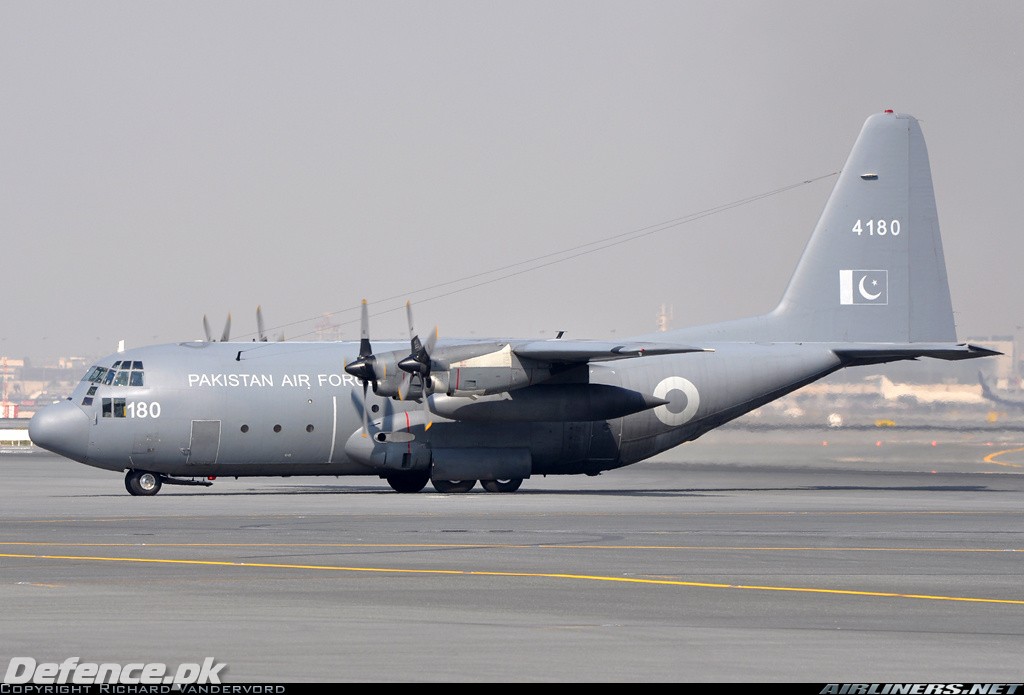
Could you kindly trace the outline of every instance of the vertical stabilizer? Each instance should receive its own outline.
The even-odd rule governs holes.
[[[887,111],[868,118],[843,169],[782,300],[760,328],[766,332],[760,339],[783,341],[848,342],[955,342],[955,329],[927,151],[918,121],[910,116]]]

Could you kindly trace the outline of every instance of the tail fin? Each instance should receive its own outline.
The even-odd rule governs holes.
[[[925,357],[958,360],[1002,354],[986,348],[957,342],[927,151],[918,121],[910,116],[887,111],[868,117],[779,305],[770,314],[647,336],[694,344],[716,341],[826,343],[844,366],[874,364]]]
[[[888,111],[868,117],[831,195],[780,304],[764,320],[765,339],[780,341],[836,342],[954,342],[956,335],[927,151],[918,121],[911,116]]]

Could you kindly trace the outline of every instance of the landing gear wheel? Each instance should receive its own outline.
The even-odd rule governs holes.
[[[502,480],[480,480],[481,484],[486,491],[491,492],[514,492],[519,489],[523,481],[522,477]]]
[[[435,490],[440,493],[464,493],[468,492],[474,488],[476,484],[477,480],[445,481],[447,480],[431,480],[432,484]]]
[[[405,471],[389,474],[386,478],[389,484],[396,492],[403,493],[416,493],[421,491],[426,485],[429,480],[429,472],[425,471]]]
[[[163,480],[160,475],[146,471],[136,470],[129,470],[125,477],[125,486],[128,492],[134,496],[152,496],[157,494],[161,489]]]

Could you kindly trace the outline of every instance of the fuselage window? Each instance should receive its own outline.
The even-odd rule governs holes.
[[[108,370],[103,379],[103,384],[108,385],[112,383],[116,373],[114,370]]]
[[[82,405],[85,406],[89,406],[93,404],[93,399],[91,396],[87,396],[83,398]]]
[[[128,384],[129,378],[129,372],[125,371],[118,371],[116,375],[114,380],[113,385],[118,386],[123,386]]]
[[[87,395],[90,396],[94,396],[99,388],[96,386],[91,386],[88,390]]]
[[[102,398],[102,417],[126,418],[126,399],[120,398]]]
[[[136,370],[142,370],[143,368],[143,363],[140,361],[135,361],[133,362],[133,366],[132,368]]]
[[[130,386],[143,386],[143,379],[144,373],[141,371],[132,371],[130,374]]]

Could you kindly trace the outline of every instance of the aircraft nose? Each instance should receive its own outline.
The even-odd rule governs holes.
[[[46,407],[34,414],[29,423],[29,436],[34,444],[45,449],[80,462],[85,462],[89,440],[89,418],[83,410],[70,401],[64,400]]]

